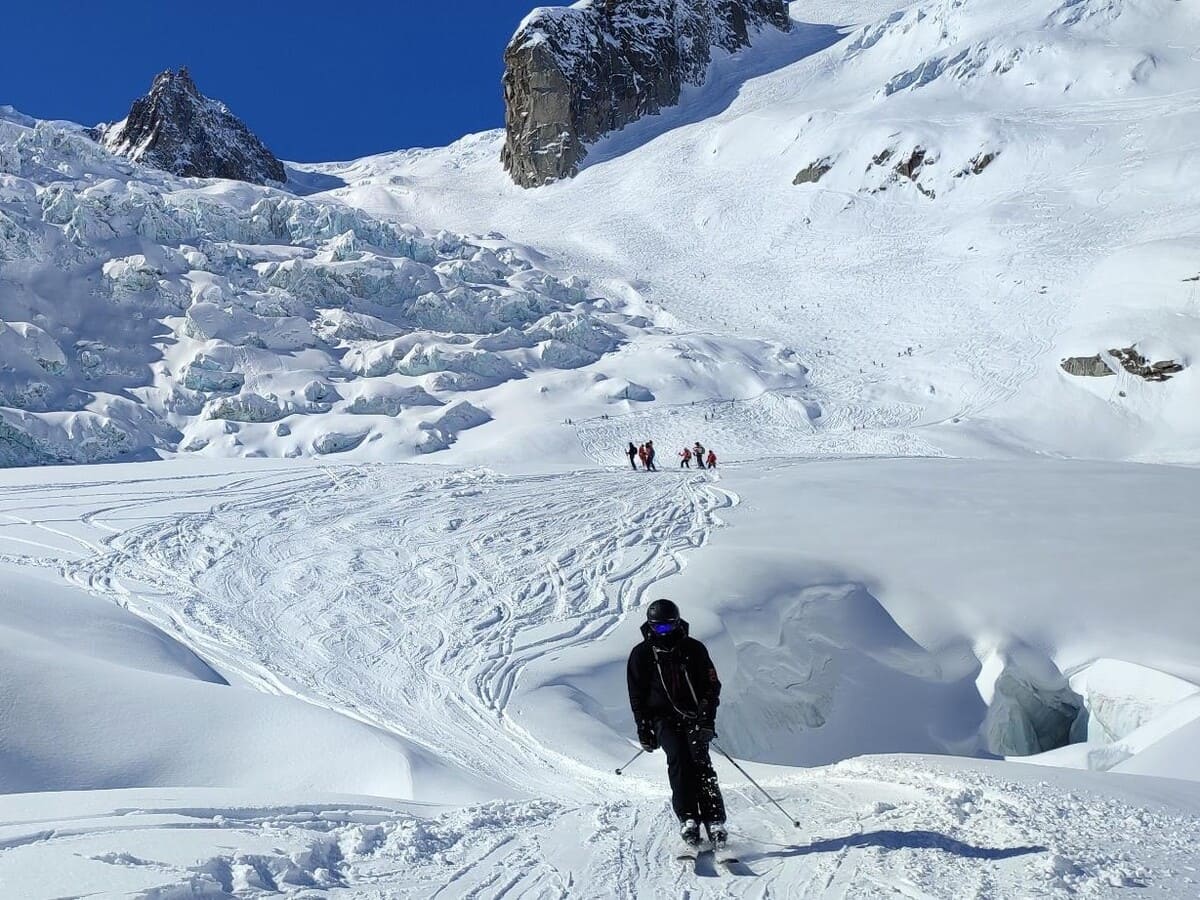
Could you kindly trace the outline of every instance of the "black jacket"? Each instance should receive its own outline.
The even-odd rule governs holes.
[[[630,703],[635,722],[669,718],[713,724],[719,702],[721,685],[705,644],[688,636],[688,624],[682,621],[676,633],[663,637],[653,633],[647,623],[642,626],[643,641],[634,646],[628,659],[627,676]]]

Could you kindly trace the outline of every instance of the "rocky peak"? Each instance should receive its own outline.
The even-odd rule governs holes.
[[[175,72],[168,70],[157,75],[148,94],[135,100],[126,119],[106,131],[103,141],[106,147],[131,159],[186,177],[224,178],[257,183],[287,180],[284,167],[259,139],[222,103],[201,94],[187,69],[182,68]]]
[[[538,8],[521,24],[506,50],[504,84],[507,138],[502,158],[506,169],[520,186],[531,187],[575,175],[591,142],[636,120],[678,103],[683,84],[703,84],[714,48],[732,52],[748,45],[760,28],[769,27],[785,30],[790,26],[786,0],[582,0],[572,6]]]

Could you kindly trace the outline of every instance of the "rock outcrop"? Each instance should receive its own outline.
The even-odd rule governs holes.
[[[833,169],[833,160],[826,157],[812,163],[798,173],[793,180],[793,185],[798,185],[810,183],[817,183],[827,174]]]
[[[260,184],[286,180],[286,173],[282,164],[259,139],[222,103],[201,94],[185,67],[175,72],[165,71],[156,76],[149,93],[134,102],[126,119],[106,130],[102,141],[107,148],[137,161],[186,177],[223,178]]]
[[[1174,360],[1150,361],[1132,346],[1125,348],[1113,348],[1107,352],[1130,374],[1154,382],[1164,382],[1184,370],[1184,365]],[[1061,360],[1060,365],[1068,374],[1085,377],[1103,377],[1115,374],[1114,370],[1105,361],[1101,354],[1090,357],[1072,357]]]
[[[1060,364],[1064,371],[1071,375],[1079,377],[1106,377],[1115,374],[1099,354],[1089,357],[1070,357],[1062,360]]]
[[[1166,360],[1151,362],[1132,346],[1127,348],[1110,349],[1110,353],[1119,361],[1124,369],[1129,373],[1149,381],[1161,382],[1170,380],[1171,376],[1183,371],[1184,365],[1174,360]]]
[[[634,121],[678,102],[683,85],[703,83],[715,48],[733,52],[748,45],[762,27],[790,28],[786,0],[583,0],[573,6],[537,9],[522,23],[506,50],[504,84],[507,135],[502,163],[518,185],[532,187],[575,175],[590,143]]]

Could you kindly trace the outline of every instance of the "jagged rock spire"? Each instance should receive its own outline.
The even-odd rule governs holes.
[[[126,119],[109,129],[102,141],[109,149],[135,160],[182,176],[224,178],[262,184],[268,181],[285,181],[285,168],[256,135],[221,102],[205,97],[198,89],[187,68],[176,71],[167,70],[156,75],[148,94],[135,100]]]

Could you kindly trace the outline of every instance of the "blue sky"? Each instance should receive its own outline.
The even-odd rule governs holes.
[[[132,100],[147,90],[155,72],[187,65],[202,92],[225,101],[280,157],[301,162],[346,159],[402,147],[442,145],[470,132],[503,125],[501,85],[503,47],[525,14],[535,5],[556,5],[548,0],[395,0],[388,2],[222,0],[188,3],[174,0],[35,0],[5,5],[0,24],[6,36],[0,59],[0,102],[39,118],[62,118],[89,124],[123,118]]]

